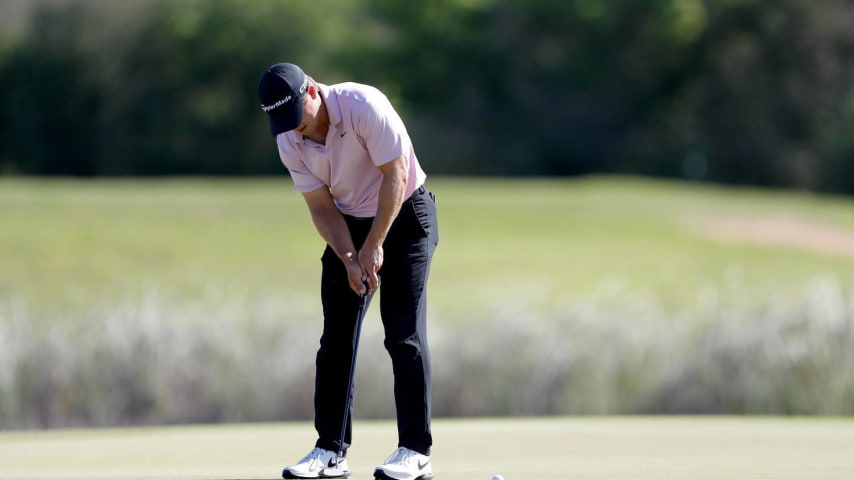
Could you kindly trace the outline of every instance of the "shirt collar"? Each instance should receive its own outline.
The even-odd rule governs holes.
[[[326,107],[330,122],[330,128],[340,132],[341,129],[342,117],[343,117],[338,99],[338,94],[327,85],[318,83],[317,82],[318,89]],[[292,136],[292,141],[304,144],[307,140],[301,135],[292,130],[293,131],[286,132]]]
[[[338,94],[327,85],[323,84],[318,84],[319,89],[326,106],[331,126],[338,129],[338,125],[342,122],[342,117],[343,117],[338,99]]]

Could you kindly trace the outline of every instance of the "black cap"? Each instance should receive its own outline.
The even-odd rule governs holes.
[[[303,113],[303,105],[302,98],[308,88],[308,79],[300,67],[289,63],[278,63],[270,67],[263,73],[259,82],[258,93],[262,111],[268,114],[271,133],[274,136],[298,127],[302,121]]]

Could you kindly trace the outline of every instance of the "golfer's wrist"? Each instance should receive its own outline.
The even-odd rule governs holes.
[[[384,242],[384,238],[378,237],[380,236],[375,236],[369,235],[364,242],[363,249],[377,249],[381,247]]]
[[[341,255],[341,260],[345,265],[346,266],[352,263],[358,263],[358,257],[356,253],[354,252],[348,251]]]

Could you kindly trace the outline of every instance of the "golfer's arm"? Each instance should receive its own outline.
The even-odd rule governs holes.
[[[319,234],[333,250],[340,259],[345,263],[357,260],[357,252],[354,245],[345,220],[335,204],[330,192],[325,186],[311,192],[303,193],[304,198],[308,206],[312,220]]]
[[[378,167],[383,175],[383,179],[380,187],[377,211],[365,244],[382,245],[391,226],[398,214],[404,199],[408,174],[406,167],[406,161],[402,155],[395,159]]]

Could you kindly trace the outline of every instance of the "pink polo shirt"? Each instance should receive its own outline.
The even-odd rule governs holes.
[[[319,144],[293,131],[281,133],[276,138],[280,158],[292,177],[296,191],[309,192],[325,187],[329,189],[337,206],[343,214],[359,217],[371,217],[376,215],[382,175],[378,167],[402,155],[405,159],[408,176],[404,199],[409,197],[426,180],[426,175],[421,168],[404,124],[385,95],[374,87],[355,83],[344,83],[329,86],[318,85],[330,118],[330,126],[325,145]]]

